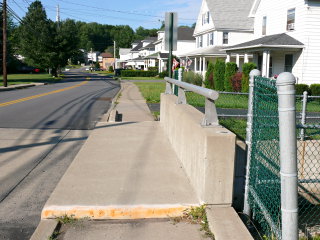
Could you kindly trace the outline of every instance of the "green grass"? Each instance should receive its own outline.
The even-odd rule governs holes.
[[[160,103],[160,94],[164,92],[165,90],[165,83],[160,82],[160,83],[157,82],[153,83],[135,82],[143,96],[149,104],[150,103]]]
[[[8,83],[9,85],[24,84],[36,82],[56,82],[61,80],[63,78],[54,78],[50,75],[45,73],[40,73],[38,74],[9,74],[8,77]],[[0,86],[3,86],[3,78],[1,75],[0,80]]]
[[[155,77],[121,77],[122,80],[163,80],[163,78]]]
[[[245,140],[246,136],[246,124],[247,124],[245,119],[231,118],[227,118],[223,119],[219,119],[219,123],[223,126],[236,134],[239,139]]]
[[[78,69],[82,67],[81,65],[68,65],[64,68],[74,69]]]

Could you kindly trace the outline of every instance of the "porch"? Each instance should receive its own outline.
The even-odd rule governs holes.
[[[228,54],[245,54],[243,55],[252,54],[253,56],[253,61],[261,72],[263,77],[272,77],[281,73],[282,72],[290,72],[297,76],[299,75],[302,70],[302,66],[303,62],[300,56],[301,56],[304,45],[300,42],[288,35],[284,33],[283,34],[279,34],[267,36],[260,38],[247,42],[240,44],[228,47],[224,49]]]

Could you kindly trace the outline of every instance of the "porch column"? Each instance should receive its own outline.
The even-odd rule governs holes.
[[[194,61],[194,72],[198,71],[197,70],[197,58],[195,58]]]
[[[203,76],[204,78],[207,70],[206,67],[207,69],[206,64],[206,59],[207,58],[203,57]]]
[[[244,63],[248,63],[249,61],[248,53],[245,53],[244,56]]]
[[[159,73],[162,72],[161,69],[161,60],[159,60],[158,63],[158,71]]]
[[[264,52],[263,50],[263,55],[262,70],[262,76],[265,77],[269,77],[269,73],[270,59],[270,51],[266,50]]]
[[[225,62],[228,63],[230,62],[231,58],[231,54],[227,54]]]
[[[238,54],[236,54],[236,63],[239,69],[240,65],[240,55]]]
[[[199,70],[202,74],[203,67],[202,63],[202,59],[200,56],[199,61],[200,59],[199,64]]]

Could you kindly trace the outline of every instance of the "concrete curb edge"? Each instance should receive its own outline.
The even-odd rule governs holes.
[[[46,240],[50,238],[59,227],[59,223],[57,220],[47,219],[42,219],[39,224],[35,231],[31,237],[30,240]]]

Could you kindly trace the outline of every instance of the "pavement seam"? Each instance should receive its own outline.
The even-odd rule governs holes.
[[[48,152],[44,155],[43,156],[39,161],[24,177],[8,192],[7,193],[1,200],[0,198],[0,204],[17,188],[20,184],[21,183],[34,171],[52,151],[58,146],[61,142],[71,131],[72,130],[68,130],[68,132],[61,138],[60,139]]]

